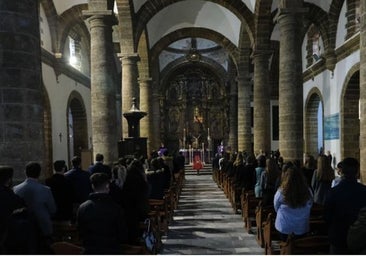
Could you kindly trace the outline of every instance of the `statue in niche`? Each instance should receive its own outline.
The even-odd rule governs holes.
[[[178,87],[178,83],[175,81],[173,82],[171,82],[170,87],[168,91],[167,99],[170,101],[174,101],[173,102],[178,100],[178,90],[177,92]]]
[[[173,133],[177,132],[178,128],[179,128],[180,118],[180,112],[178,108],[179,107],[174,107],[169,110],[169,121],[170,119],[169,126],[169,131]]]

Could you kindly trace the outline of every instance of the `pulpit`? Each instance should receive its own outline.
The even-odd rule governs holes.
[[[127,119],[128,125],[128,137],[118,142],[118,149],[119,157],[131,157],[135,155],[143,156],[147,159],[147,138],[140,137],[140,119],[147,115],[147,113],[139,110],[136,106],[136,98],[132,98],[132,105],[131,109],[127,112],[123,113],[123,116]]]

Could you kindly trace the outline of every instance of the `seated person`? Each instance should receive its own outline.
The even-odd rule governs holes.
[[[302,172],[296,166],[291,166],[283,171],[281,184],[274,197],[274,208],[277,213],[275,221],[275,228],[280,232],[281,240],[286,242],[288,235],[293,233],[296,237],[300,237],[306,234],[309,230],[309,223],[310,213],[313,202],[312,196],[306,180]]]
[[[85,254],[121,254],[121,245],[127,241],[127,234],[126,221],[123,209],[112,198],[109,193],[109,177],[103,173],[94,173],[90,178],[94,192],[89,195],[89,199],[80,205],[77,214],[77,224],[81,240],[85,250]]]

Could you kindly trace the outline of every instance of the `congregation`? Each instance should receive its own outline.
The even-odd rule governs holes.
[[[2,205],[0,212],[0,254],[58,254],[54,249],[55,243],[61,239],[57,235],[59,227],[74,227],[79,241],[73,240],[70,245],[80,249],[84,254],[131,254],[128,249],[140,247],[145,244],[143,238],[146,228],[142,224],[157,216],[160,222],[167,222],[168,216],[162,214],[163,210],[159,212],[158,206],[165,207],[164,201],[167,191],[183,176],[185,157],[180,153],[173,157],[167,152],[153,151],[148,159],[138,155],[121,158],[111,167],[105,164],[103,154],[98,153],[95,157],[95,163],[90,166],[88,170],[81,170],[81,158],[77,156],[73,157],[71,163],[73,167],[69,170],[64,160],[58,160],[54,162],[54,175],[40,181],[41,169],[40,163],[30,161],[25,167],[26,179],[21,183],[13,187],[12,180],[14,169],[8,166],[0,166],[0,198]]]
[[[280,253],[285,254],[364,254],[366,251],[362,241],[362,236],[365,232],[366,186],[359,182],[359,162],[353,158],[346,158],[337,164],[336,171],[331,166],[332,160],[331,155],[320,153],[316,160],[312,155],[306,155],[303,164],[299,161],[291,162],[284,162],[278,150],[268,155],[262,152],[255,156],[240,152],[231,154],[227,152],[222,155],[217,154],[213,161],[213,179],[224,192],[230,201],[235,212],[241,212],[247,232],[255,234],[259,245],[265,248],[266,254]]]
[[[122,254],[157,253],[157,251],[130,251],[126,249],[142,246],[146,249],[144,225],[149,218],[149,229],[152,213],[159,217],[160,226],[167,225],[169,217],[156,211],[166,198],[166,191],[184,175],[185,159],[181,151],[172,158],[167,149],[159,151],[153,151],[148,159],[137,155],[130,158],[121,158],[111,167],[105,164],[103,154],[96,154],[94,163],[86,171],[81,169],[81,159],[76,155],[72,160],[72,169],[68,168],[64,160],[54,161],[54,175],[40,181],[41,165],[36,162],[29,162],[25,168],[26,180],[14,187],[12,183],[13,169],[7,166],[0,166],[0,199],[4,205],[1,209],[0,249],[2,254],[54,254],[56,227],[65,223],[75,227],[79,242],[72,240],[74,246],[86,254]],[[317,238],[317,245],[307,242],[311,253],[334,254],[361,254],[366,252],[362,242],[366,227],[365,217],[366,209],[366,187],[358,181],[359,173],[359,162],[353,158],[346,158],[337,164],[336,171],[332,168],[330,155],[319,154],[316,162],[313,156],[307,155],[304,162],[284,162],[279,151],[267,155],[263,152],[256,156],[240,152],[236,153],[226,152],[216,155],[212,162],[212,173],[214,181],[223,189],[237,214],[241,213],[246,227],[249,233],[255,233],[260,246],[264,247],[267,255],[277,252],[274,243],[277,238],[279,245],[279,252],[283,254],[293,254],[295,249],[292,243]],[[252,223],[256,221],[256,232],[251,231]],[[253,212],[257,215],[253,222]],[[160,232],[165,227],[158,227]]]

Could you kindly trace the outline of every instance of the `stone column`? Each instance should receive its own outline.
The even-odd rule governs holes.
[[[270,52],[262,50],[255,50],[253,55],[254,69],[254,91],[253,95],[254,115],[254,125],[253,129],[254,137],[254,154],[258,154],[262,150],[267,153],[269,153],[271,149],[270,124],[270,89],[271,91],[269,80],[269,67],[268,69],[269,62]]]
[[[117,122],[116,109],[116,73],[110,71],[115,70],[113,56],[112,31],[112,26],[115,22],[112,10],[106,10],[104,11],[84,11],[83,14],[91,17],[88,19],[90,26],[91,48],[91,112],[92,128],[93,154],[102,153],[106,164],[109,164],[116,160],[118,156],[117,143],[118,139],[116,126]]]
[[[140,124],[140,131],[141,137],[147,137],[147,150],[148,154],[152,151],[151,140],[150,138],[153,136],[152,126],[151,124],[153,107],[152,106],[153,102],[152,95],[152,78],[141,78],[140,80],[139,78],[140,94],[140,108],[138,108],[142,111],[147,112],[147,116],[141,119]]]
[[[122,96],[122,114],[130,110],[132,105],[132,98],[136,97],[137,101],[137,107],[140,108],[139,105],[140,101],[139,97],[138,76],[138,68],[137,63],[140,59],[137,53],[132,54],[120,54],[122,65],[122,90],[121,88]],[[128,126],[127,121],[124,117],[122,120],[122,138],[128,137]]]
[[[229,118],[230,126],[229,135],[229,139],[228,143],[231,147],[232,152],[236,152],[238,149],[238,91],[236,82],[233,79],[231,82],[230,89],[230,93]]]
[[[14,181],[18,182],[24,179],[24,170],[25,164],[29,161],[36,161],[41,163],[45,167],[44,122],[43,123],[44,107],[44,99],[42,83],[40,38],[39,27],[39,18],[38,14],[39,4],[38,0],[19,0],[14,4],[4,0],[0,6],[0,107],[1,111],[0,118],[0,165],[11,165],[15,169],[14,177]]]
[[[360,93],[360,156],[365,156],[366,152],[366,2],[361,0],[361,13],[360,36]],[[360,170],[362,184],[366,182],[366,157],[360,157]],[[347,156],[342,156],[345,157]]]
[[[252,144],[251,123],[251,104],[250,106],[251,100],[251,88],[250,77],[240,76],[238,78],[238,151],[244,152],[245,151],[248,153],[252,153]]]
[[[302,42],[301,34],[302,24],[302,13],[306,10],[301,7],[302,0],[297,1],[282,1],[282,8],[279,9],[278,20],[281,35],[280,40],[279,81],[279,150],[285,161],[302,160],[303,156],[303,147],[304,143],[303,132],[303,93],[302,62],[301,50]]]
[[[153,93],[152,96],[152,104],[151,119],[152,129],[153,135],[149,138],[151,142],[150,141],[150,146],[151,150],[155,150],[159,149],[161,141],[161,129],[160,122],[161,124],[160,107],[161,95],[158,93]]]

